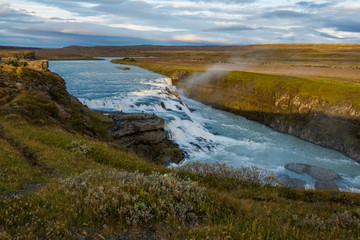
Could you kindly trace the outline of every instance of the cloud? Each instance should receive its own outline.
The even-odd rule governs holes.
[[[301,2],[296,3],[296,5],[307,8],[307,9],[318,10],[322,8],[326,8],[328,7],[336,4],[337,3],[333,2],[317,3],[305,1],[301,1]]]
[[[5,3],[1,3],[0,6],[0,16],[7,16],[15,13],[16,12],[12,9],[11,9],[9,4]]]
[[[323,28],[318,30],[323,36],[327,36],[328,38],[343,39],[360,39],[360,32],[351,32],[339,31],[333,28]]]
[[[356,32],[354,33],[360,32],[360,20],[359,20],[352,18],[340,18],[338,19],[334,19],[328,22],[327,25],[328,27],[337,28],[335,29],[339,31],[350,32]]]
[[[356,38],[360,30],[360,22],[358,18],[360,5],[351,0],[324,0],[320,1],[294,0],[277,1],[271,0],[105,0],[101,1],[89,0],[12,0],[7,3],[0,3],[0,25],[1,33],[0,44],[12,45],[49,46],[79,45],[130,44],[134,43],[143,44],[209,44],[243,44],[292,42],[360,42],[360,38]]]
[[[225,3],[235,3],[240,4],[238,3],[242,4],[247,3],[245,4],[249,3],[253,3],[257,1],[258,0],[191,0],[189,1],[198,2],[208,2]]]
[[[63,31],[54,30],[48,29],[37,29],[37,30],[25,28],[11,28],[9,31],[13,37],[20,38],[23,42],[25,38],[28,41],[36,41],[41,47],[51,44],[55,41],[59,41],[67,45],[73,45],[77,42],[85,46],[108,45],[132,45],[147,44],[166,43],[165,41],[161,41],[149,39],[138,37],[132,37],[128,35],[123,37],[122,36],[110,35],[106,32],[104,35],[100,34],[94,34],[88,31],[81,31],[75,32],[74,29],[68,29],[64,28]],[[5,39],[0,39],[0,44],[4,44]],[[24,44],[16,44],[19,46],[24,46]]]
[[[206,33],[206,31],[210,32],[215,31],[243,31],[254,30],[257,28],[253,28],[245,25],[239,24],[234,24],[236,25],[222,26],[217,26],[209,28],[204,30]]]
[[[307,13],[303,13],[295,11],[289,10],[277,10],[269,12],[268,12],[261,15],[261,17],[266,18],[286,18],[291,19],[306,18],[311,16],[311,15]]]
[[[216,37],[209,37],[201,36],[193,34],[181,34],[177,35],[173,35],[171,39],[176,41],[194,43],[209,43],[226,44],[230,44],[230,41],[224,38]]]

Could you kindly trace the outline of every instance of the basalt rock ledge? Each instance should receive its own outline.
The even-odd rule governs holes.
[[[132,152],[139,156],[144,157],[160,164],[179,163],[184,157],[183,153],[176,144],[169,140],[168,134],[164,129],[165,120],[154,114],[142,113],[125,113],[116,111],[118,112],[102,112],[114,121],[109,133],[119,143],[131,152]]]

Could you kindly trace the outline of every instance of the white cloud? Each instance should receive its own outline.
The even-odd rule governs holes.
[[[179,35],[174,35],[172,36],[172,40],[184,42],[197,43],[216,43],[227,44],[231,44],[231,41],[227,40],[227,39],[215,37],[211,37],[201,36],[193,34],[177,34]]]
[[[11,8],[17,11],[21,12],[38,17],[45,18],[54,18],[67,19],[76,17],[77,15],[76,13],[72,13],[66,10],[56,7],[48,6],[29,1],[30,2],[26,2],[22,1],[18,4],[16,1],[10,4]]]
[[[4,15],[8,15],[13,13],[13,10],[9,7],[11,6],[7,3],[1,3],[0,6],[0,16]]]
[[[125,23],[122,24],[110,24],[107,26],[119,28],[124,28],[132,30],[141,31],[152,31],[169,32],[185,31],[189,31],[185,29],[166,28],[165,28],[153,26],[140,25]]]
[[[334,28],[322,28],[317,30],[319,31],[317,32],[328,34],[326,35],[333,36],[334,38],[345,39],[351,38],[354,39],[360,39],[360,33],[352,32],[338,31]]]
[[[192,0],[99,0],[4,0],[9,2],[0,4],[0,29],[6,29],[1,35],[0,43],[7,45],[20,45],[15,42],[6,42],[6,39],[15,39],[22,34],[30,36],[28,42],[35,39],[59,36],[66,38],[66,43],[61,41],[47,42],[50,46],[58,46],[64,44],[71,44],[82,45],[82,41],[86,41],[87,35],[93,41],[93,45],[111,42],[118,43],[117,39],[136,38],[141,45],[141,39],[154,41],[155,44],[187,44],[191,43],[208,44],[244,44],[290,42],[360,42],[358,14],[360,6],[357,0],[323,0],[319,1],[299,0]],[[109,37],[110,41],[103,41],[104,37]],[[18,38],[19,43],[25,39]],[[34,41],[34,47],[39,43]]]

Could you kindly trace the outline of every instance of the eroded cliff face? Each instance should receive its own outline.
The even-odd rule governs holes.
[[[183,73],[183,77],[180,81],[178,75],[174,81],[179,88],[183,89],[185,94],[192,98],[214,107],[235,113],[264,124],[276,130],[294,135],[309,142],[336,150],[360,162],[360,109],[354,104],[346,100],[346,96],[344,96],[344,101],[333,103],[315,97],[307,96],[295,89],[287,88],[270,88],[258,86],[251,81],[237,81],[236,84],[227,85],[224,78],[216,78],[189,84],[186,80],[187,75]]]

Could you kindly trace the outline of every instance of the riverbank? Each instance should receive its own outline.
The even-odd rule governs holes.
[[[161,59],[138,59],[134,61],[124,60],[116,60],[112,62],[139,66],[172,78],[174,84],[183,90],[185,94],[194,99],[214,107],[241,115],[264,124],[276,130],[294,135],[304,140],[339,151],[355,160],[360,161],[360,85],[357,78],[346,78],[348,79],[329,77],[279,75],[237,71],[229,71],[221,66],[215,66],[207,71],[203,68],[191,68],[187,63],[183,64],[177,60],[173,61]]]
[[[1,66],[0,74],[0,239],[191,239],[253,239],[257,238],[280,239],[358,239],[360,230],[360,217],[358,211],[360,204],[360,194],[333,191],[297,190],[286,187],[267,185],[275,180],[270,176],[264,175],[260,169],[250,168],[235,170],[222,165],[209,166],[196,163],[176,171],[129,153],[107,133],[113,123],[106,117],[89,109],[68,93],[63,79],[57,74],[29,69],[25,67]],[[149,116],[156,129],[158,120]],[[191,168],[201,172],[198,176]]]

